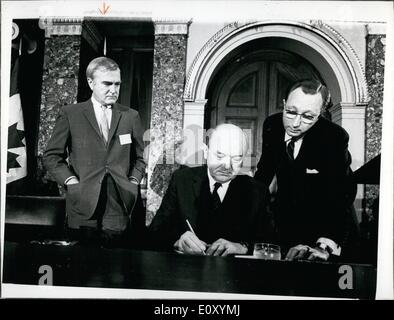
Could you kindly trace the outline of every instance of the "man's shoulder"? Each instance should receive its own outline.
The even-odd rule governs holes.
[[[69,104],[62,107],[62,110],[67,113],[72,112],[78,112],[83,110],[83,108],[89,105],[89,101],[91,100],[86,100],[88,101],[78,102],[80,103]]]
[[[344,128],[337,124],[327,119],[322,117],[317,124],[316,129],[320,131],[324,131],[325,133],[323,136],[329,137],[331,139],[348,138],[349,136],[347,132]]]
[[[173,176],[174,179],[184,179],[184,178],[188,179],[196,177],[200,178],[207,174],[207,167],[205,166],[187,167],[189,166],[181,166],[181,167],[174,171]]]
[[[265,119],[264,124],[264,130],[267,131],[272,131],[276,132],[278,131],[282,132],[284,130],[283,123],[283,117],[282,113],[276,113],[274,114],[269,116]]]
[[[265,123],[268,124],[281,124],[282,126],[283,122],[282,117],[283,117],[282,112],[278,112],[280,113],[276,113],[269,116],[265,119]]]
[[[74,109],[81,109],[79,108],[87,105],[88,105],[89,101],[89,100],[81,102],[65,105],[64,104],[63,109],[73,110]]]
[[[255,179],[248,175],[238,175],[236,178],[237,183],[244,188],[249,192],[252,190],[254,190],[260,193],[261,192],[267,190],[267,186],[262,182]]]
[[[127,113],[133,116],[137,116],[139,114],[137,110],[134,109],[124,105],[117,103],[115,104],[117,109],[122,112]]]

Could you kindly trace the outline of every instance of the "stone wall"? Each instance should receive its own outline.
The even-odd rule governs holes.
[[[149,224],[160,205],[163,196],[168,186],[171,175],[179,166],[176,162],[175,155],[176,150],[182,140],[182,136],[184,105],[183,98],[186,69],[186,50],[187,38],[186,34],[155,34],[152,103],[149,152],[148,173],[147,210],[147,223]]]
[[[72,104],[77,102],[79,63],[81,37],[77,35],[68,35],[66,36],[53,36],[45,40],[44,62],[43,69],[43,79],[41,95],[41,99],[38,142],[37,152],[38,160],[38,170],[37,175],[38,183],[50,189],[50,181],[52,180],[44,169],[42,163],[42,156],[54,128],[59,111],[61,107],[68,104]]]
[[[370,96],[370,100],[367,107],[366,112],[366,162],[372,159],[381,152],[382,127],[383,105],[384,77],[385,59],[385,35],[368,35],[366,39],[367,43],[366,68],[366,77]],[[373,202],[379,195],[379,185],[366,185],[365,194],[367,213],[369,212]]]

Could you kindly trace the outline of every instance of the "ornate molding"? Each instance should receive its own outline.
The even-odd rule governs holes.
[[[367,103],[369,99],[369,95],[368,88],[366,80],[364,67],[355,50],[351,45],[339,32],[329,25],[325,23],[320,20],[310,20],[310,25],[315,28],[319,30],[328,36],[335,41],[346,55],[350,62],[353,60],[357,65],[362,74],[353,78],[357,81],[357,83],[359,96],[357,97],[357,101],[361,103]],[[354,65],[352,65],[353,69],[352,71],[356,73],[357,71]]]
[[[366,24],[365,25],[366,36],[371,35],[379,35],[386,36],[387,24],[383,22],[370,22]]]
[[[82,31],[82,24],[83,18],[78,18],[46,17],[45,20],[45,37],[49,38],[50,37],[56,35],[60,36],[71,35],[81,35]]]
[[[204,45],[199,51],[195,57],[193,61],[187,74],[185,87],[184,100],[187,101],[194,101],[193,88],[190,82],[192,78],[196,75],[203,62],[201,58],[209,52],[210,52],[212,48],[216,46],[222,39],[242,26],[255,23],[257,21],[242,23],[235,21],[225,26],[212,36]]]
[[[280,36],[298,38],[297,41],[306,41],[309,45],[316,41],[325,46],[326,54],[335,52],[335,58],[337,61],[342,60],[347,67],[352,83],[342,83],[342,88],[347,94],[345,101],[347,102],[352,94],[349,86],[353,85],[355,93],[355,103],[362,104],[367,102],[369,98],[364,68],[356,52],[346,39],[338,32],[333,28],[319,20],[305,22],[289,20],[267,20],[265,21],[251,21],[243,23],[234,22],[225,26],[209,39],[196,55],[187,73],[184,97],[184,101],[193,101],[197,98],[201,98],[201,95],[207,83],[207,72],[211,72],[212,64],[213,58],[218,59],[218,55],[222,55],[235,45],[235,40],[239,43],[244,43],[247,36],[250,40],[265,37],[267,33],[271,36],[276,33]],[[300,33],[294,32],[296,28],[310,32],[310,34],[302,32]],[[337,63],[335,72],[340,72],[341,66]],[[336,63],[333,58],[330,63]],[[276,32],[275,26],[279,26]],[[319,50],[317,44],[315,50]]]
[[[188,33],[188,28],[191,23],[191,20],[154,20],[155,34],[156,35],[168,35],[172,34],[183,35],[187,35]]]

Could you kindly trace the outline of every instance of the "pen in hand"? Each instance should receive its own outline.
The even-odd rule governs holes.
[[[190,231],[195,235],[196,235],[196,234],[193,229],[191,225],[188,220],[187,218],[186,221],[186,222],[188,226]],[[205,251],[203,250],[200,251],[205,255],[206,255]]]

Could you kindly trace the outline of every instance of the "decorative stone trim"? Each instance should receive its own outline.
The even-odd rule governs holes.
[[[378,22],[371,22],[365,25],[366,32],[366,36],[369,35],[386,35],[387,24],[386,23]]]
[[[193,116],[200,116],[204,117],[204,112],[207,101],[205,98],[204,100],[198,101],[196,101],[192,103],[185,103],[184,111],[184,115],[185,117],[190,115]]]
[[[155,35],[166,35],[170,34],[187,35],[188,33],[188,28],[191,23],[191,20],[186,21],[180,21],[160,20],[156,20],[158,21],[154,21],[155,31]]]
[[[185,88],[184,101],[194,101],[193,87],[191,83],[191,79],[195,77],[198,71],[202,64],[202,59],[213,47],[217,45],[218,42],[226,36],[235,30],[243,26],[250,24],[256,23],[256,21],[244,23],[242,23],[235,21],[225,26],[213,35],[198,52],[193,61],[187,74]]]
[[[291,30],[298,28],[311,32],[312,39],[305,38],[307,42],[318,41],[320,46],[323,42],[327,42],[326,46],[327,54],[331,51],[339,52],[333,61],[342,59],[345,63],[348,69],[349,77],[351,77],[355,87],[355,103],[366,103],[369,98],[364,69],[355,51],[342,35],[334,29],[321,21],[309,21],[309,23],[286,20],[275,21],[267,20],[256,22],[247,22],[242,24],[235,22],[225,26],[212,37],[208,41],[197,54],[188,71],[186,81],[184,99],[186,101],[193,101],[196,99],[201,99],[204,95],[204,91],[210,73],[214,67],[215,62],[231,50],[238,44],[245,42],[248,39],[255,39],[266,36],[266,34],[282,36],[291,36],[294,38],[301,38],[297,41],[302,41],[303,34],[296,34]],[[342,87],[347,95],[344,102],[353,102],[351,97],[353,94],[348,84],[342,83]],[[340,64],[336,64],[337,69],[335,72],[340,73]],[[275,31],[277,25],[279,29]]]
[[[361,75],[354,77],[357,82],[359,89],[359,93],[358,102],[363,103],[367,103],[369,99],[368,89],[365,75],[365,71],[363,65],[360,60],[355,50],[345,38],[336,30],[332,27],[325,23],[320,20],[310,20],[310,25],[318,29],[323,32],[335,41],[347,55],[349,58],[350,54],[354,59],[357,64],[357,68],[361,71]],[[356,71],[353,65],[354,72],[358,72]]]
[[[83,18],[60,18],[54,17],[56,18],[47,18],[45,28],[45,37],[49,38],[54,35],[62,36],[69,35],[81,35],[82,31],[82,24]]]
[[[350,103],[341,103],[334,106],[330,109],[330,112],[332,117],[332,121],[337,124],[342,125],[342,120],[345,119],[358,119],[365,120],[365,109],[367,104],[357,104],[357,105]]]

